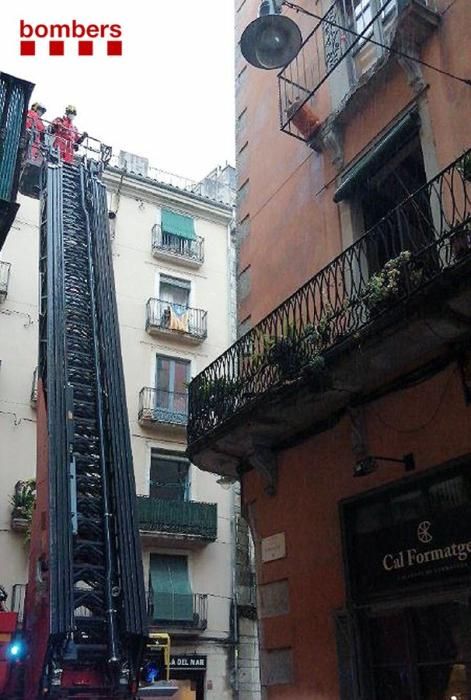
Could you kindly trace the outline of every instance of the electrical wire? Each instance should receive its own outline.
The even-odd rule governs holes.
[[[442,407],[444,400],[450,386],[452,380],[459,370],[456,368],[449,373],[444,383],[444,386],[438,400],[437,404],[430,417],[420,424],[420,425],[410,428],[401,429],[396,427],[383,418],[377,411],[372,415],[386,427],[400,434],[410,434],[420,432],[433,423]]]
[[[393,48],[383,43],[359,33],[354,30],[341,25],[331,20],[311,12],[298,5],[287,0],[283,0],[283,4],[289,8],[312,17],[335,28],[355,36],[357,41],[360,39],[371,43],[384,49],[400,57],[428,68],[438,73],[467,85],[471,88],[471,79],[464,78],[437,67],[421,59],[412,56],[398,49]],[[364,29],[369,29],[369,25]]]

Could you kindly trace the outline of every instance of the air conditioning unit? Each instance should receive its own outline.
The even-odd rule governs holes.
[[[149,163],[148,159],[129,152],[120,151],[119,156],[119,167],[130,173],[144,177],[148,177]]]

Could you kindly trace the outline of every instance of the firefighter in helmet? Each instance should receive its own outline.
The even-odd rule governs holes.
[[[77,114],[76,108],[72,105],[68,105],[65,109],[63,116],[54,119],[51,126],[51,130],[55,137],[53,147],[58,150],[62,161],[66,163],[73,163],[74,157],[74,152],[83,141],[88,136],[87,132],[83,132],[81,136],[73,123],[73,121]]]
[[[28,111],[26,121],[26,127],[29,137],[29,151],[27,155],[27,160],[36,164],[40,165],[42,161],[41,145],[44,141],[44,137],[46,128],[42,120],[42,118],[46,111],[46,107],[41,103],[35,102]]]

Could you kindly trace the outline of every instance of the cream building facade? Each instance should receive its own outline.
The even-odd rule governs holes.
[[[229,166],[215,170],[199,184],[151,169],[145,160],[124,153],[104,174],[109,196],[110,224],[128,409],[135,472],[144,567],[151,625],[172,634],[172,674],[181,684],[179,700],[224,700],[235,697],[248,700],[259,698],[256,630],[248,620],[239,625],[235,568],[236,512],[238,497],[234,487],[222,488],[216,477],[191,466],[186,457],[187,383],[235,340],[235,258],[232,233],[233,171]],[[20,211],[0,255],[0,582],[18,606],[26,579],[28,547],[23,530],[21,519],[12,519],[11,499],[16,483],[34,477],[36,420],[34,372],[37,361],[38,224],[40,207],[36,200],[19,195]]]

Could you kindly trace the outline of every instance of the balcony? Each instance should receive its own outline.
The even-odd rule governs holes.
[[[150,335],[171,336],[184,340],[193,344],[198,344],[204,341],[207,336],[207,312],[203,310],[191,308],[170,302],[158,299],[149,299],[146,306],[146,330]]]
[[[31,392],[30,397],[30,404],[33,409],[35,409],[37,405],[38,393],[38,367],[36,367],[33,372]]]
[[[194,463],[210,471],[232,477],[236,476],[240,464],[255,466],[259,449],[263,449],[268,460],[271,447],[279,448],[308,431],[314,432],[347,409],[352,396],[369,397],[380,388],[425,364],[449,361],[451,351],[469,340],[471,315],[471,149],[398,206],[234,344],[191,382],[189,392],[188,453]]]
[[[7,296],[8,292],[9,283],[11,267],[11,263],[0,261],[0,303],[4,302]]]
[[[192,240],[162,231],[160,224],[155,224],[152,230],[152,250],[153,256],[159,259],[176,262],[177,261],[189,267],[197,268],[201,266],[204,261],[204,239],[199,236]]]
[[[330,114],[337,115],[341,113],[344,120],[358,109],[363,98],[368,98],[368,90],[380,76],[384,80],[383,70],[389,67],[396,50],[404,51],[407,46],[407,56],[418,55],[420,47],[439,24],[439,16],[429,8],[432,0],[383,0],[376,4],[378,11],[374,15],[370,1],[359,4],[351,0],[335,0],[323,17],[305,39],[297,56],[278,74],[281,130],[316,147],[321,144],[319,126]],[[418,92],[424,85],[417,63],[401,59],[401,65],[404,69],[410,82]]]
[[[139,524],[142,537],[156,544],[186,548],[203,546],[217,539],[217,505],[213,504],[189,501],[173,501],[144,496],[139,496],[137,500]]]
[[[148,606],[149,626],[172,631],[172,636],[178,634],[186,634],[204,631],[207,626],[207,608],[208,602],[206,594],[191,594],[155,593],[151,588],[148,592]]]
[[[188,421],[188,393],[170,392],[149,387],[143,387],[140,392],[139,397],[138,420],[141,426],[145,427],[162,426],[178,429],[185,429]]]
[[[19,628],[23,627],[24,617],[24,611],[27,586],[26,584],[14,584],[12,588],[11,607],[12,612],[18,613],[17,623]]]

